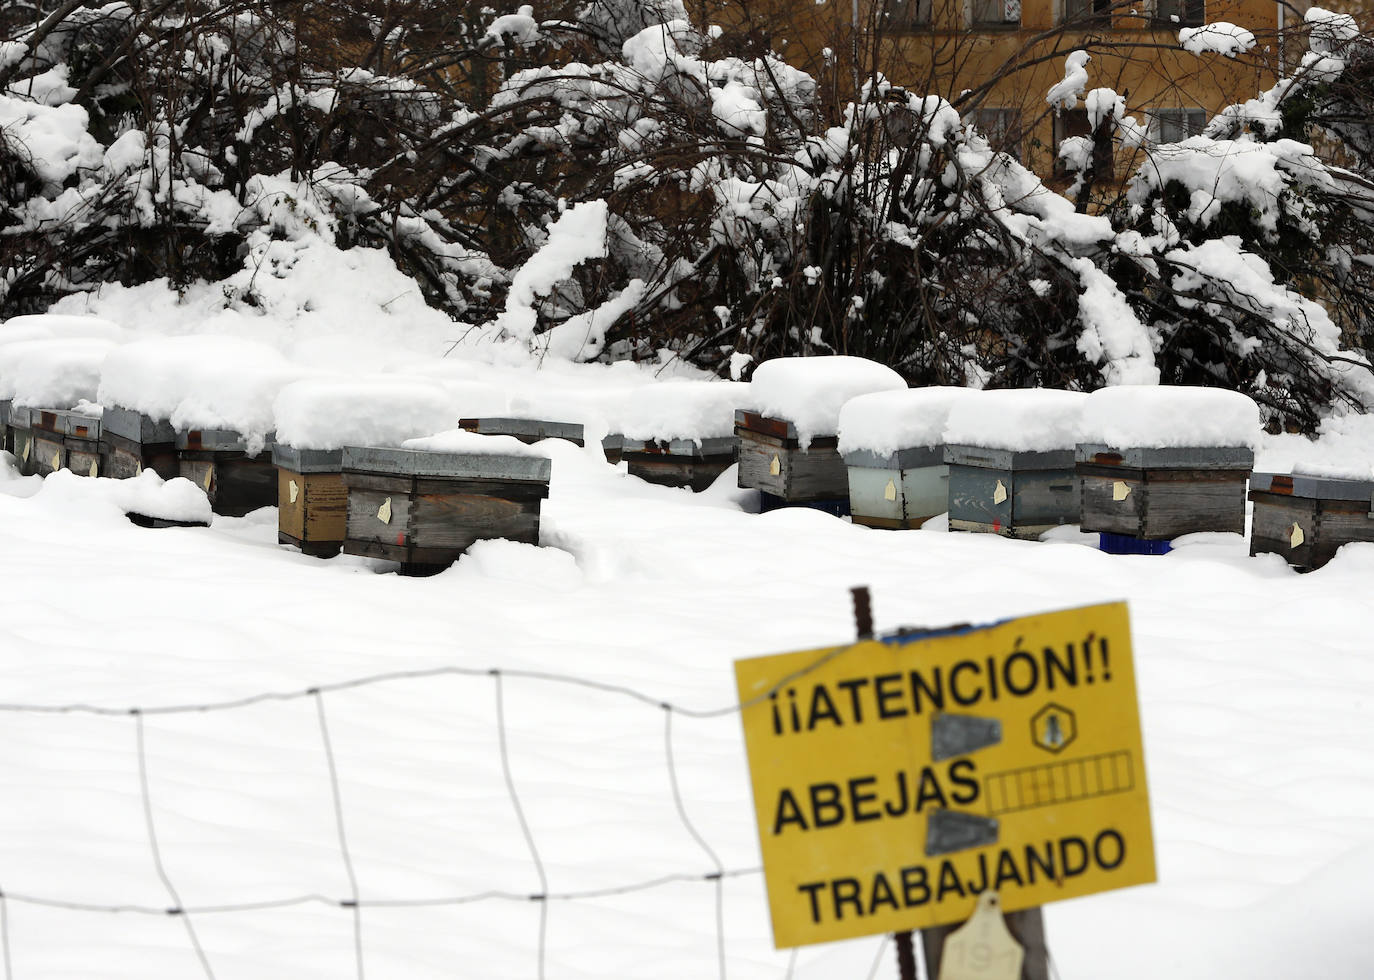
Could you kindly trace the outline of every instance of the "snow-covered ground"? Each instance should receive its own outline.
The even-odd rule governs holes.
[[[807,510],[746,513],[732,473],[703,495],[648,485],[564,442],[547,441],[554,474],[539,547],[488,541],[438,577],[406,580],[362,559],[313,560],[277,546],[274,510],[193,529],[141,530],[123,519],[116,484],[59,473],[43,481],[0,466],[4,683],[1,709],[0,910],[7,978],[453,978],[770,978],[895,977],[895,956],[880,937],[790,952],[772,950],[731,668],[733,658],[841,642],[853,632],[848,588],[869,585],[879,628],[975,621],[1124,597],[1131,605],[1160,883],[1046,907],[1053,966],[1061,978],[1371,977],[1374,955],[1365,934],[1374,879],[1374,660],[1369,653],[1374,545],[1348,547],[1325,569],[1299,576],[1274,556],[1250,558],[1240,535],[1193,536],[1166,557],[1109,557],[1066,528],[1042,544],[939,531],[873,531]]]

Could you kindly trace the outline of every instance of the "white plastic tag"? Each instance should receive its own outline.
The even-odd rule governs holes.
[[[52,469],[56,471],[62,468],[61,456],[60,452],[55,452],[51,462]]]
[[[207,493],[210,491],[213,477],[213,467],[209,467],[206,471],[203,482],[203,486]]]
[[[98,478],[98,466],[97,461],[93,460],[91,461],[88,473],[90,478]]]
[[[1119,502],[1128,498],[1131,493],[1131,488],[1123,481],[1117,480],[1113,486],[1113,500]]]
[[[1290,529],[1290,546],[1296,548],[1303,544],[1305,540],[1305,535],[1303,530],[1297,522],[1294,522]]]
[[[776,453],[770,462],[769,469],[770,475],[777,476],[780,474],[780,459]]]
[[[993,503],[999,504],[1005,501],[1008,496],[1007,489],[1001,480],[997,480],[993,495]]]
[[[897,495],[896,490],[895,481],[890,479],[884,490],[884,496],[887,501],[895,501]]]
[[[289,503],[294,504],[298,501],[299,489],[298,484],[293,480],[288,480],[289,499]]]
[[[1007,929],[996,892],[986,891],[979,896],[974,914],[966,923],[946,938],[940,963],[939,980],[1018,980],[1025,952]]]
[[[392,517],[392,498],[387,497],[378,510],[377,515],[379,519],[386,524],[390,524]]]

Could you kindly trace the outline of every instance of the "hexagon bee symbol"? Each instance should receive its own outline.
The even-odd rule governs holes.
[[[1045,706],[1032,717],[1031,722],[1033,740],[1036,745],[1052,753],[1060,752],[1074,741],[1077,735],[1075,714],[1061,705],[1052,703]]]

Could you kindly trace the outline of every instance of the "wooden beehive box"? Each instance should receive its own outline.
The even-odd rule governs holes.
[[[949,466],[948,503],[950,529],[995,533],[1010,537],[1034,539],[1053,527],[1078,522],[1079,505],[1073,450],[1019,451],[958,445],[945,446],[944,458]]]
[[[685,439],[653,440],[624,439],[621,458],[626,462],[629,474],[658,485],[689,488],[698,492],[709,488],[736,460],[737,440],[732,436],[698,440]]]
[[[170,422],[118,406],[107,406],[102,421],[101,441],[105,460],[105,475],[118,479],[136,478],[145,469],[152,470],[165,480],[176,477],[179,473],[176,445],[176,434]]]
[[[196,430],[176,432],[176,443],[179,475],[190,480],[205,491],[216,514],[239,517],[263,506],[274,506],[277,501],[277,479],[270,452],[266,450],[250,456],[247,451],[247,443],[240,433],[230,430]]]
[[[101,417],[63,410],[31,409],[29,413],[32,448],[33,472],[44,476],[61,469],[68,469],[80,476],[98,477],[101,472]]]
[[[347,527],[343,549],[346,553],[401,562],[403,573],[426,574],[446,568],[477,540],[501,538],[537,545],[541,502],[548,497],[551,462],[543,457],[434,452],[420,450],[344,447],[342,461],[343,482],[347,490]]]
[[[1324,566],[1342,545],[1354,542],[1374,542],[1374,481],[1290,474],[1254,473],[1250,481],[1249,499],[1253,502],[1250,554],[1275,553],[1299,569],[1310,570]]]
[[[580,447],[585,446],[585,426],[581,423],[547,420],[500,417],[460,418],[459,427],[467,431],[485,435],[509,435],[526,444],[531,444],[549,438],[565,439]],[[623,437],[617,434],[609,434],[601,441],[608,463],[618,463],[622,457]]]
[[[277,469],[279,528],[278,543],[294,545],[304,553],[315,557],[328,558],[339,554],[346,536],[347,514],[347,494],[342,475],[342,450],[310,450],[275,444],[272,451],[273,462]]]
[[[1078,445],[1074,461],[1081,492],[1081,530],[1121,535],[1148,541],[1164,541],[1189,533],[1208,531],[1245,533],[1245,487],[1253,462],[1254,452],[1246,447],[1119,448],[1086,443]]]
[[[767,417],[752,411],[737,410],[735,414],[735,433],[738,440],[738,487],[748,489],[757,489],[788,504],[844,500],[847,508],[848,494],[847,467],[837,448],[838,441],[835,435],[815,436],[806,449],[801,448],[796,428],[791,421]]]
[[[921,527],[926,521],[948,510],[949,469],[944,459],[943,446],[907,448],[884,456],[869,450],[857,450],[843,454],[847,468],[851,515],[854,523],[872,527],[890,529],[911,529]]]

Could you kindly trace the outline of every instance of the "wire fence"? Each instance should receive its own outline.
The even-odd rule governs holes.
[[[0,703],[0,715],[80,715],[131,719],[137,759],[138,797],[152,865],[168,900],[162,905],[145,902],[98,903],[8,890],[0,880],[0,952],[5,980],[20,978],[13,963],[11,906],[16,904],[90,913],[173,917],[180,923],[203,976],[215,980],[214,957],[203,942],[197,925],[211,917],[312,905],[341,910],[351,918],[354,973],[361,980],[366,976],[365,913],[370,909],[448,907],[494,902],[534,903],[538,910],[534,976],[544,980],[548,971],[550,909],[556,905],[645,892],[675,884],[697,884],[713,893],[716,971],[721,980],[727,977],[725,881],[762,876],[761,866],[727,866],[691,816],[683,790],[674,730],[674,718],[717,719],[736,714],[755,700],[705,710],[689,708],[659,699],[629,687],[553,672],[441,667],[432,669],[378,673],[341,682],[288,691],[266,692],[230,700],[118,708],[85,703],[51,704]],[[491,684],[501,778],[538,882],[538,891],[495,887],[471,892],[427,896],[370,898],[359,885],[330,717],[330,702],[345,692],[409,682],[433,681],[446,676]],[[262,704],[312,701],[327,779],[339,860],[347,886],[345,893],[308,892],[237,903],[186,903],[166,863],[150,769],[146,721],[155,717],[243,711]],[[593,691],[635,703],[662,714],[662,752],[673,808],[684,832],[700,853],[701,872],[658,874],[609,886],[572,890],[551,890],[545,859],[527,816],[510,744],[507,685],[513,682]],[[849,650],[844,646],[821,651],[811,665],[779,682],[777,689]],[[787,961],[786,976],[791,976],[796,964],[795,952]]]

